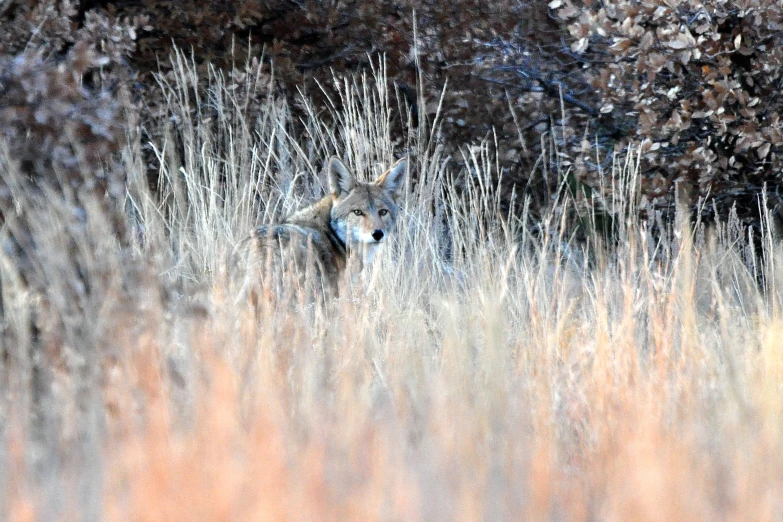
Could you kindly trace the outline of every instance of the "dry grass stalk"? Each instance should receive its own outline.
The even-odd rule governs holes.
[[[253,132],[224,78],[216,74],[209,93],[210,113],[227,117],[206,123],[199,112],[173,107],[184,119],[166,142],[152,144],[158,152],[163,203],[132,175],[128,191],[128,221],[144,238],[129,255],[116,253],[100,205],[85,206],[90,241],[78,241],[80,228],[55,228],[82,248],[78,266],[92,291],[79,294],[78,308],[62,297],[72,282],[71,260],[56,256],[61,240],[46,227],[33,227],[41,269],[51,276],[46,293],[39,294],[20,283],[15,258],[2,253],[3,346],[0,473],[4,519],[269,520],[292,519],[401,520],[771,520],[783,517],[783,437],[778,420],[783,412],[783,322],[780,299],[779,247],[770,240],[763,254],[768,267],[761,287],[740,247],[748,240],[729,223],[706,232],[683,222],[678,230],[655,237],[632,216],[635,161],[615,165],[617,222],[607,242],[592,236],[583,248],[570,239],[571,202],[565,193],[542,228],[532,234],[528,222],[498,219],[499,200],[486,181],[494,164],[488,147],[472,149],[459,192],[439,151],[410,138],[416,164],[396,239],[380,253],[358,289],[328,304],[263,302],[257,311],[234,298],[226,276],[229,254],[254,223],[273,220],[324,191],[318,168],[329,153],[339,153],[356,169],[368,173],[392,160],[383,80],[344,86],[348,109],[335,115],[336,128],[321,122],[311,107],[305,137],[297,135],[284,106],[270,101]],[[40,223],[70,223],[65,204],[40,207]],[[170,99],[177,104],[176,89],[196,84],[183,60]],[[125,153],[128,173],[141,162],[132,146]],[[31,338],[30,320],[54,324]],[[182,143],[181,163],[166,150]],[[3,158],[3,176],[14,176]]]

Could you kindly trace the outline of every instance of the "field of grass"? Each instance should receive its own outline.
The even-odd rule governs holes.
[[[37,249],[28,256],[42,285],[24,284],[18,257],[0,251],[4,349],[0,402],[0,511],[2,520],[602,520],[779,520],[783,518],[783,258],[772,230],[765,230],[760,253],[744,230],[730,222],[704,227],[685,218],[653,234],[636,216],[639,171],[633,157],[610,168],[604,199],[590,203],[613,213],[612,227],[587,209],[586,197],[561,190],[540,223],[528,218],[522,199],[515,218],[504,218],[491,180],[497,169],[490,146],[465,146],[462,173],[437,145],[437,120],[407,126],[402,141],[393,142],[391,118],[401,111],[379,68],[374,78],[343,81],[342,100],[324,108],[306,106],[307,117],[296,126],[285,103],[269,100],[257,122],[246,117],[245,102],[222,74],[212,74],[207,90],[198,89],[190,62],[177,56],[177,76],[162,85],[169,95],[169,129],[148,143],[133,131],[122,155],[129,178],[124,218],[134,233],[131,245],[121,248],[99,203],[75,194],[18,194],[28,212]],[[324,193],[321,166],[330,155],[339,154],[357,171],[373,177],[403,149],[410,151],[412,167],[397,233],[352,288],[330,303],[264,301],[256,307],[238,297],[232,281],[232,252],[254,223],[273,221]],[[149,147],[161,165],[156,194],[147,187],[142,147]],[[0,172],[12,187],[20,184],[7,150],[0,149]],[[593,232],[577,242],[576,225]],[[4,242],[14,231],[11,223],[2,230]]]

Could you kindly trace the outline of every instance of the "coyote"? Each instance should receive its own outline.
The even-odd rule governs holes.
[[[360,183],[340,159],[333,157],[328,162],[327,169],[330,194],[284,219],[282,223],[261,225],[254,229],[248,241],[258,267],[267,274],[282,261],[283,270],[294,270],[298,273],[295,281],[311,280],[316,286],[315,290],[325,294],[339,294],[340,281],[348,265],[360,269],[370,262],[380,245],[385,242],[392,229],[399,211],[397,200],[407,167],[406,159],[399,160],[373,182]]]

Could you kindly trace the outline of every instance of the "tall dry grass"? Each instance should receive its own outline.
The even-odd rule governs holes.
[[[269,97],[256,121],[248,118],[246,100],[223,74],[211,72],[208,89],[199,89],[194,66],[181,55],[174,57],[177,75],[160,84],[169,97],[168,118],[176,123],[149,145],[160,164],[158,194],[149,191],[144,175],[141,137],[133,135],[123,154],[130,180],[125,213],[137,239],[129,248],[119,247],[98,205],[80,201],[86,212],[75,214],[69,196],[19,194],[20,202],[34,210],[35,268],[45,286],[23,284],[17,258],[1,253],[3,321],[1,503],[4,520],[258,520],[305,519],[370,520],[775,520],[783,518],[783,334],[780,248],[767,228],[759,253],[736,221],[705,228],[686,219],[654,235],[636,217],[639,168],[633,156],[611,167],[604,199],[589,202],[563,189],[542,223],[531,223],[521,203],[515,218],[502,218],[492,179],[498,168],[489,146],[465,147],[463,172],[440,153],[436,121],[422,121],[402,139],[414,163],[398,232],[352,290],[331,303],[286,303],[257,308],[235,297],[230,284],[231,253],[255,222],[275,220],[324,192],[321,164],[330,154],[341,154],[354,169],[371,177],[393,159],[392,121],[399,113],[379,67],[371,78],[341,81],[341,98],[324,109],[305,105],[307,117],[297,127],[286,104]],[[18,174],[7,154],[0,153],[0,172],[12,182]],[[586,242],[577,243],[573,231],[577,223],[594,228]],[[248,97],[267,88],[251,68]],[[610,222],[580,208],[601,208],[613,215]]]

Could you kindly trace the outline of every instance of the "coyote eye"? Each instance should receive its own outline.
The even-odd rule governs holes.
[[[359,216],[363,215],[363,212],[361,210],[357,209],[356,209],[352,211],[355,215]]]
[[[390,212],[386,209],[380,209],[378,213],[380,217],[381,216],[384,216],[388,214]]]

